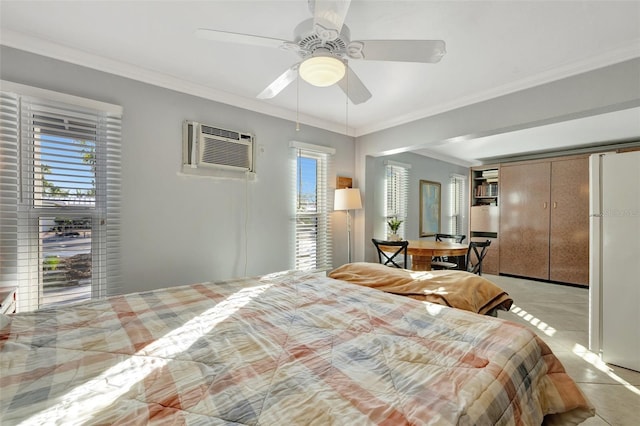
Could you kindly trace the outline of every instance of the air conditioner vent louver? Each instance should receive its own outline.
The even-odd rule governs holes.
[[[203,163],[214,165],[216,164],[237,167],[244,169],[249,170],[251,165],[249,159],[248,151],[246,145],[235,142],[229,142],[222,140],[204,137],[203,142],[202,154],[200,160]]]
[[[219,128],[192,121],[185,121],[183,128],[183,165],[193,168],[220,168],[232,171],[254,172],[254,137],[249,133],[244,133]]]
[[[205,134],[227,138],[236,140],[240,140],[240,135],[238,132],[227,130],[217,128],[204,125],[201,125],[202,133]]]

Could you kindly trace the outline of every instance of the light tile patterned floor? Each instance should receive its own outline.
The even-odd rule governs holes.
[[[514,305],[509,312],[500,311],[498,317],[527,325],[545,340],[563,364],[566,370],[596,407],[596,417],[587,420],[583,425],[601,425],[630,426],[640,425],[640,373],[619,367],[604,364],[593,354],[588,351],[588,289],[508,277],[484,274],[483,276],[504,289],[514,300]]]

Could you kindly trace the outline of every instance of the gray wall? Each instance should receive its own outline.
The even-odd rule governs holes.
[[[372,216],[376,187],[371,188],[369,180],[376,181],[377,171],[368,172],[369,162],[387,154],[402,152],[459,137],[483,136],[628,108],[640,105],[640,58],[518,92],[358,138],[355,143],[350,137],[307,126],[296,132],[294,123],[17,50],[2,46],[0,52],[0,78],[124,106],[123,133],[123,269],[125,284],[132,291],[198,281],[264,273],[291,267],[289,203],[290,184],[287,146],[290,140],[336,147],[335,174],[330,175],[330,185],[334,184],[336,175],[353,177],[355,186],[362,187],[365,209],[354,212],[354,260],[372,259],[368,252],[375,222]],[[219,180],[179,176],[181,152],[181,123],[185,118],[256,134],[258,143],[264,147],[264,154],[257,159],[258,179],[254,182]],[[448,175],[456,166],[434,160],[408,158],[400,155],[399,162],[428,162],[414,168],[421,174],[412,174],[412,186],[420,179],[448,182]],[[334,265],[340,265],[347,260],[344,214],[333,213]],[[410,231],[418,226],[417,222],[407,224]]]
[[[124,290],[128,292],[239,276],[260,274],[292,268],[292,259],[290,207],[291,169],[288,144],[292,140],[335,147],[334,171],[340,176],[354,177],[354,140],[350,137],[306,126],[296,133],[294,123],[67,63],[2,46],[1,51],[0,78],[6,80],[119,105],[124,108],[122,145],[122,259]],[[264,153],[257,157],[257,179],[252,181],[180,176],[182,123],[186,118],[225,128],[254,133]],[[343,217],[334,212],[334,265],[346,263],[347,255],[345,244],[346,232]],[[330,186],[335,184],[335,174],[330,176]]]
[[[437,160],[413,153],[403,153],[393,155],[376,157],[368,156],[366,162],[365,208],[364,212],[366,228],[365,233],[365,251],[364,260],[369,261],[377,261],[376,250],[370,242],[371,238],[385,238],[387,229],[385,225],[383,208],[384,204],[384,191],[385,161],[390,160],[411,165],[409,176],[408,216],[405,225],[405,239],[419,239],[419,183],[421,179],[441,183],[441,227],[449,226],[446,217],[450,200],[449,191],[449,181],[452,173],[469,177],[469,168]],[[462,233],[467,234],[467,218],[466,213],[463,220],[464,226]],[[468,204],[462,209],[468,211]],[[468,197],[464,199],[468,202]]]
[[[356,141],[356,153],[355,176],[360,185],[368,187],[368,181],[371,177],[367,172],[368,158],[422,148],[451,140],[486,136],[610,112],[640,106],[640,58],[620,63],[499,97],[370,134],[358,137]],[[356,238],[354,258],[363,258],[370,242],[371,225],[365,212],[356,213],[354,231]]]
[[[363,154],[377,155],[394,150],[405,150],[430,147],[429,145],[457,138],[469,138],[486,136],[610,112],[640,105],[640,59],[631,60],[499,97],[370,134],[358,137],[357,144],[362,147]]]

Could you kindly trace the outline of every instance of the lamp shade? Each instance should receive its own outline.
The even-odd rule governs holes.
[[[362,209],[362,204],[359,189],[355,188],[348,188],[344,189],[335,189],[334,210],[347,210]]]
[[[339,59],[332,56],[318,55],[309,58],[302,62],[299,68],[299,73],[302,79],[315,86],[322,87],[326,87],[334,84],[341,80],[344,77],[346,70],[345,64]]]

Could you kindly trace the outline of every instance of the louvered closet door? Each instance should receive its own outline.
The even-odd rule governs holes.
[[[501,189],[500,200],[500,272],[502,273],[534,278],[549,279],[549,244],[550,162],[544,162],[538,163],[502,166],[500,180]]]
[[[589,279],[589,169],[588,158],[579,158],[552,162],[551,174],[552,178],[551,193],[550,257],[550,280],[584,285],[588,285]]]

